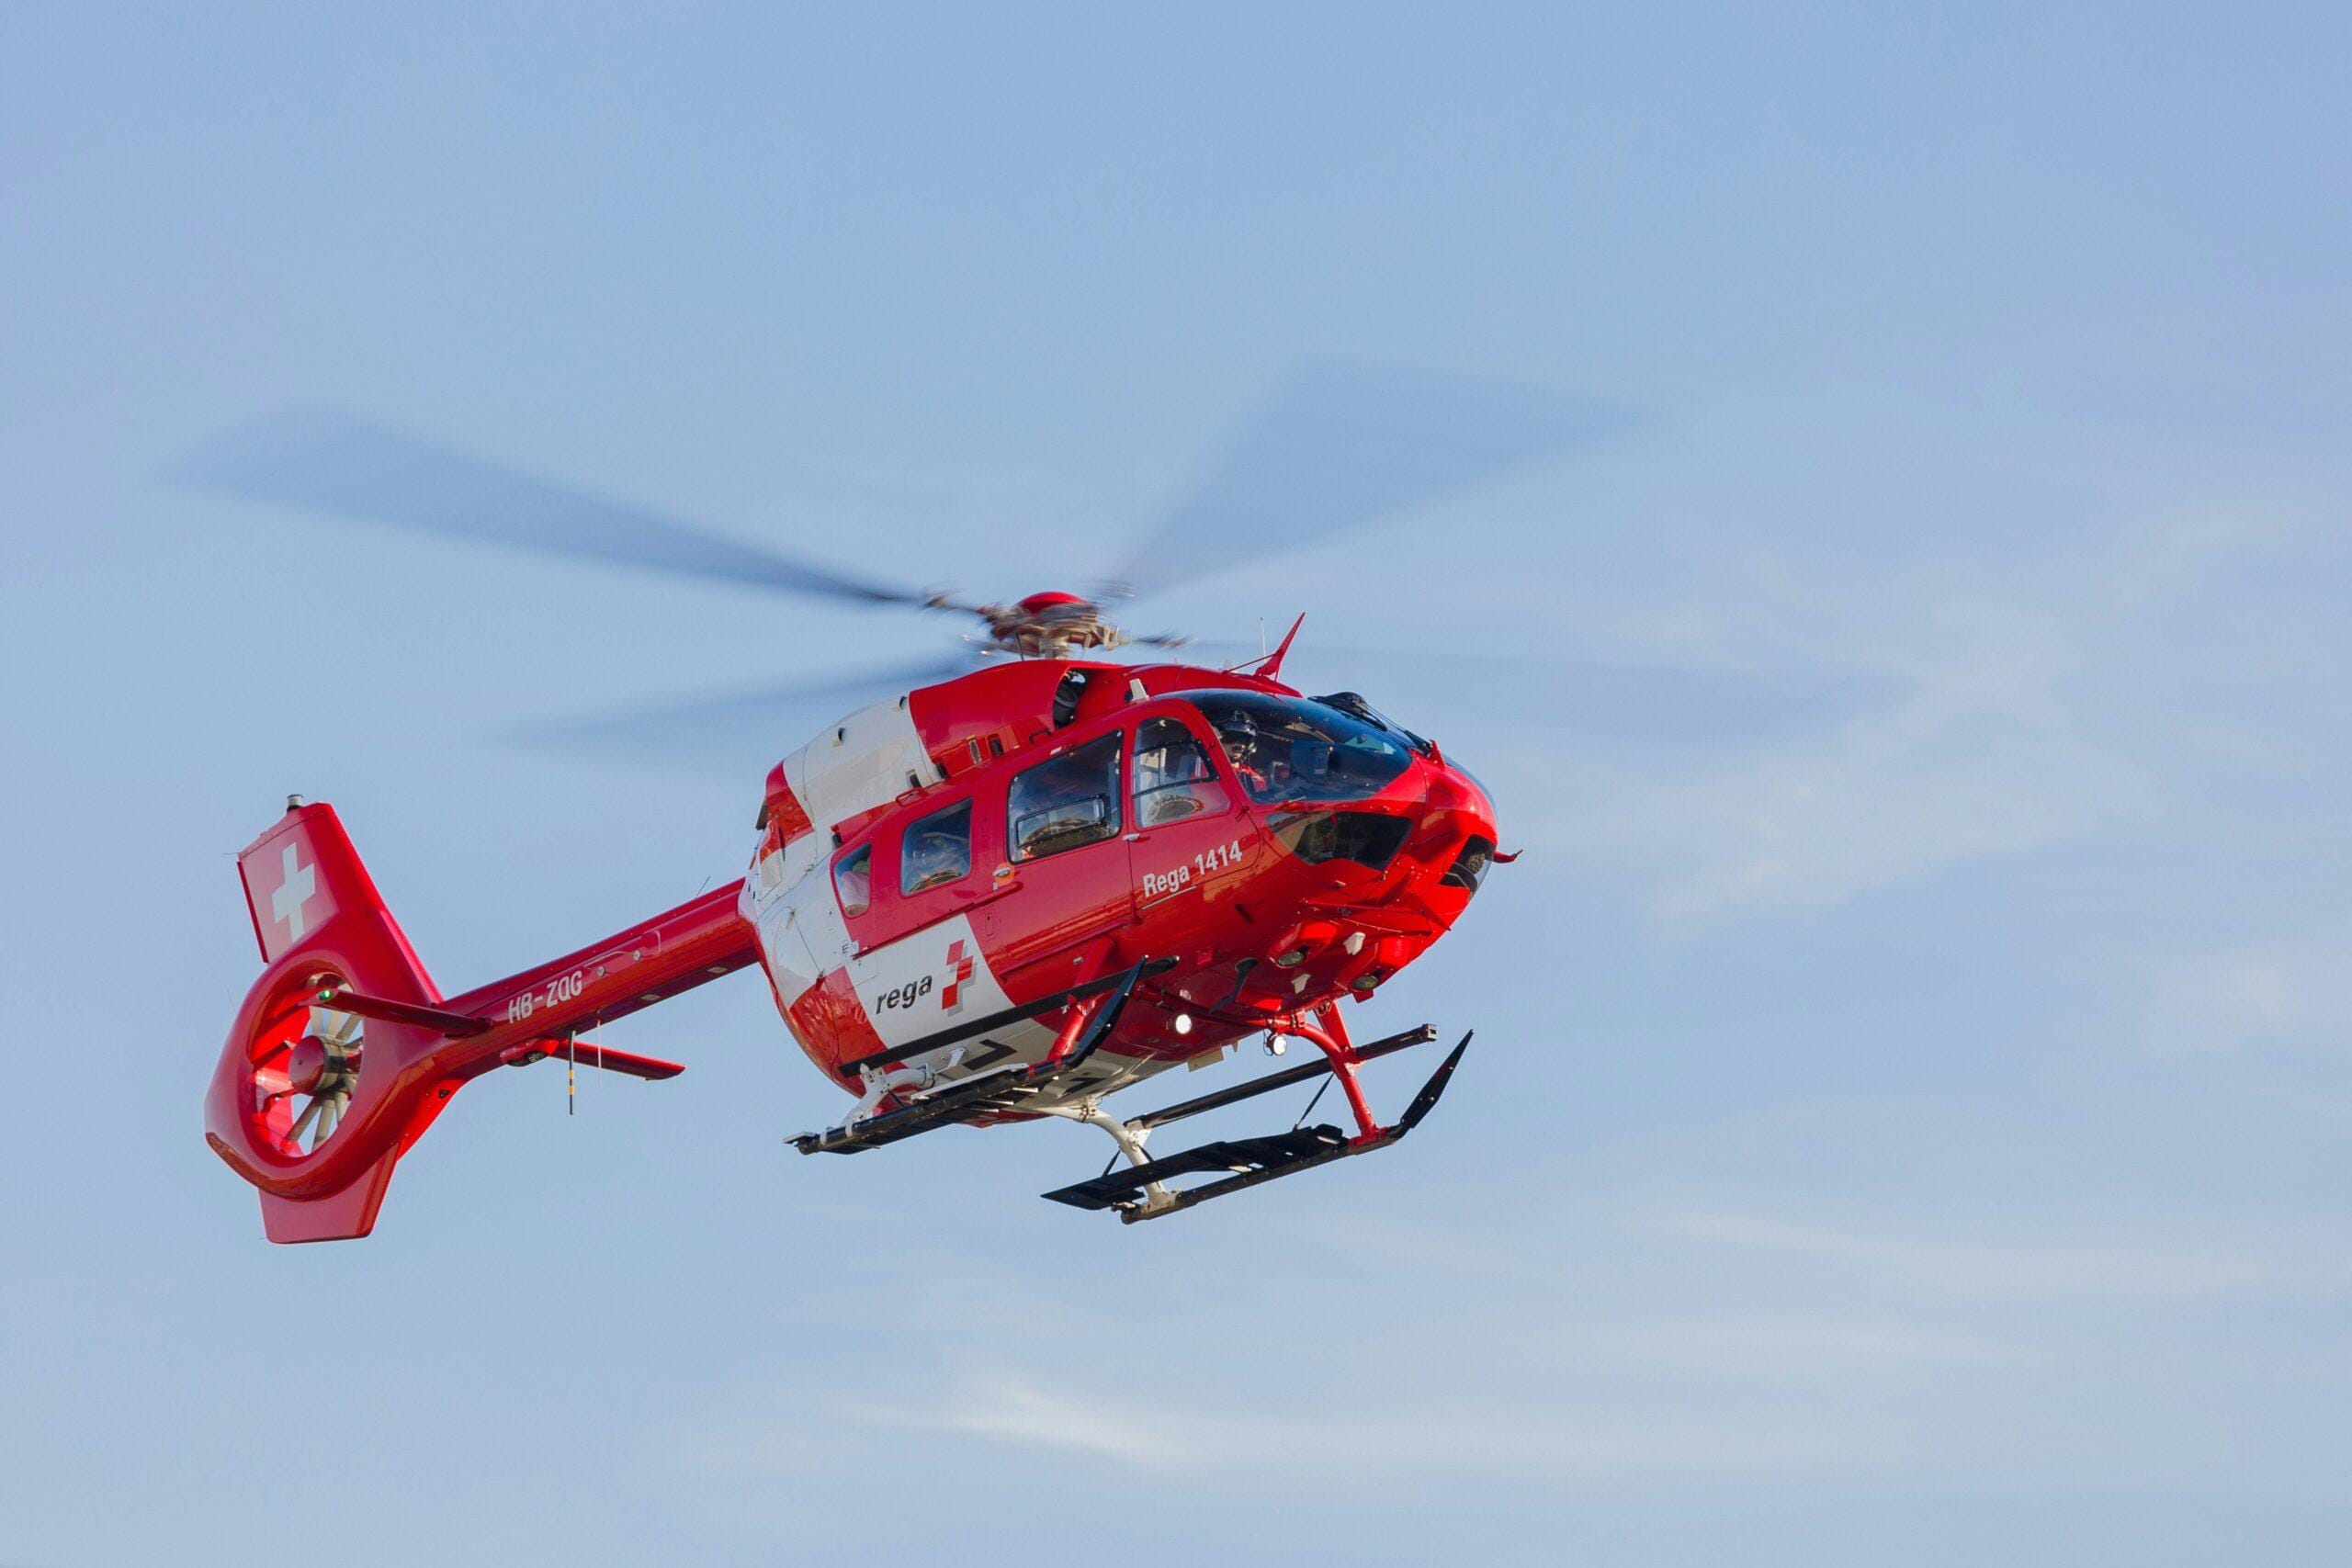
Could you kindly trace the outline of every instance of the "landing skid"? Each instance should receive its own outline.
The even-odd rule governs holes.
[[[1156,1218],[1282,1177],[1392,1145],[1414,1129],[1442,1097],[1472,1037],[1467,1032],[1439,1066],[1396,1123],[1384,1127],[1371,1121],[1354,1087],[1353,1068],[1363,1062],[1433,1040],[1435,1030],[1426,1025],[1358,1049],[1347,1044],[1343,1033],[1301,1031],[1327,1052],[1327,1060],[1279,1072],[1255,1081],[1178,1103],[1118,1124],[1120,1147],[1133,1157],[1148,1130],[1328,1075],[1340,1078],[1359,1111],[1360,1132],[1352,1138],[1334,1125],[1298,1126],[1274,1134],[1212,1142],[1171,1155],[1144,1161],[1044,1194],[1048,1199],[1082,1209],[1116,1211],[1125,1224]],[[1220,1179],[1180,1190],[1166,1185],[1175,1177],[1226,1172]]]
[[[1129,1165],[1043,1195],[1076,1208],[1116,1211],[1125,1224],[1154,1218],[1306,1169],[1390,1146],[1412,1131],[1441,1099],[1473,1036],[1465,1032],[1393,1125],[1374,1119],[1355,1074],[1363,1064],[1436,1039],[1428,1024],[1357,1048],[1350,1040],[1334,1005],[1281,1021],[1278,1031],[1317,1046],[1324,1057],[1121,1122],[1080,1090],[1087,1061],[1112,1032],[1137,982],[1170,964],[1150,960],[1019,1007],[849,1064],[867,1091],[841,1124],[789,1140],[802,1153],[854,1153],[994,1113],[1049,1114],[1094,1124],[1112,1135]],[[1358,1129],[1352,1135],[1331,1124],[1304,1125],[1265,1135],[1216,1141],[1157,1158],[1147,1156],[1143,1142],[1153,1129],[1319,1078],[1340,1085]],[[1043,1060],[933,1088],[969,1040],[1057,1010],[1066,1014],[1055,1045]],[[1169,1184],[1181,1177],[1214,1174],[1221,1179],[1182,1190]],[[888,1111],[876,1109],[894,1097],[902,1101]]]

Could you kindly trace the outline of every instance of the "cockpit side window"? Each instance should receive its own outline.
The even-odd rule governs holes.
[[[834,871],[835,886],[842,912],[848,917],[865,913],[871,904],[871,844],[861,846],[853,853],[837,863]]]
[[[1134,796],[1136,827],[1146,829],[1224,811],[1229,803],[1224,786],[1218,783],[1204,746],[1183,722],[1170,716],[1147,719],[1137,730],[1134,774]]]
[[[1119,791],[1120,734],[1113,732],[1024,771],[1010,781],[1007,804],[1009,857],[1015,862],[1032,860],[1114,837],[1120,829]]]
[[[971,866],[972,805],[968,799],[919,820],[906,829],[901,855],[901,890],[908,895],[953,883],[967,874]]]

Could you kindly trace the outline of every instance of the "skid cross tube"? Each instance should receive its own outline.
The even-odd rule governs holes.
[[[1311,1080],[1332,1071],[1329,1059],[1301,1065],[1245,1083],[1185,1100],[1129,1120],[1125,1124],[1132,1130],[1140,1132],[1223,1108],[1257,1096]],[[1422,1025],[1356,1049],[1358,1062],[1373,1060],[1436,1039],[1434,1026]]]

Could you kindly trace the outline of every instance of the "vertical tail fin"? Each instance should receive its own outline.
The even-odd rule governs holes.
[[[299,946],[322,941],[337,921],[379,920],[397,945],[410,984],[431,987],[331,806],[306,806],[293,795],[286,815],[239,855],[239,871],[265,964],[274,964]]]

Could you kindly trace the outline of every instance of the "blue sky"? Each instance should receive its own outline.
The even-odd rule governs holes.
[[[2324,7],[1666,8],[868,8],[130,9],[16,6],[0,23],[0,475],[6,477],[5,1041],[17,1107],[0,1147],[0,1562],[231,1562],[278,1542],[359,1563],[936,1555],[982,1562],[1191,1562],[1237,1548],[1514,1562],[2339,1562],[2352,1543],[2352,964],[2346,833],[2352,265],[2343,13]],[[1239,639],[1308,610],[1301,678],[1357,686],[1482,774],[1524,860],[1497,873],[1462,929],[1364,1011],[1369,1024],[1479,1029],[1453,1094],[1402,1150],[1128,1231],[1036,1201],[1102,1157],[1077,1128],[943,1134],[854,1160],[802,1160],[780,1142],[839,1109],[743,980],[618,1025],[613,1043],[693,1064],[660,1087],[512,1073],[473,1085],[402,1168],[376,1237],[349,1247],[266,1248],[251,1197],[201,1145],[198,1100],[254,960],[230,858],[295,790],[335,802],[435,977],[463,987],[587,941],[739,872],[761,773],[520,747],[514,732],[633,703],[928,653],[941,626],[292,518],[169,488],[157,474],[222,428],[288,406],[341,406],[850,566],[1001,594],[1091,581],[1295,365],[1336,355],[1534,382],[1634,413],[1611,440],[1360,534],[1204,581],[1151,604],[1151,622]]]

